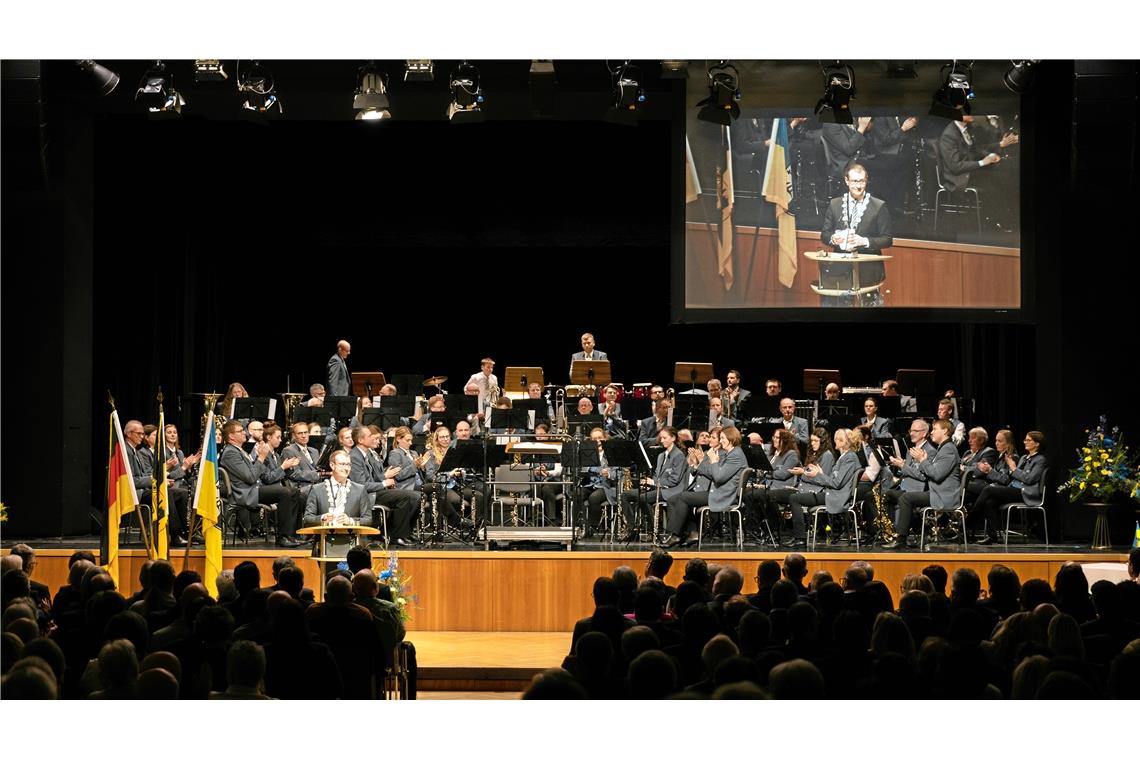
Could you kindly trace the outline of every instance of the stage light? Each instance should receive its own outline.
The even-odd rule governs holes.
[[[849,106],[849,101],[856,96],[855,82],[853,69],[847,64],[837,62],[822,68],[825,89],[823,97],[817,102],[815,113],[821,123],[853,124],[853,120]]]
[[[1033,83],[1035,67],[1038,61],[1034,60],[1023,60],[1021,61],[1013,61],[1011,66],[1003,76],[1003,82],[1008,89],[1017,94],[1023,94],[1031,89]]]
[[[166,68],[162,61],[156,61],[154,65],[145,73],[136,92],[135,99],[143,104],[152,115],[179,115],[186,102],[184,98],[174,88],[173,76],[166,72]]]
[[[224,70],[222,62],[218,59],[195,59],[194,66],[195,82],[217,82],[224,81],[229,77]]]
[[[80,60],[76,62],[80,69],[86,72],[91,76],[95,83],[97,92],[100,97],[107,96],[116,88],[120,81],[119,75],[113,71],[105,67],[93,60]]]
[[[379,70],[371,63],[358,70],[358,85],[354,95],[353,106],[356,112],[355,119],[365,121],[376,121],[387,120],[391,118],[390,105],[387,93],[388,85],[388,79],[387,74]]]
[[[628,111],[636,111],[646,100],[645,90],[640,83],[640,68],[626,61],[610,71],[613,82],[612,99],[612,105],[614,109]]]
[[[482,106],[485,100],[480,81],[480,73],[476,67],[464,61],[451,72],[449,87],[451,94],[451,101],[447,109],[447,116],[450,121],[458,123],[479,121],[483,120]]]
[[[698,119],[726,126],[730,125],[740,114],[739,102],[742,96],[739,86],[739,72],[729,61],[721,61],[707,69],[709,97],[698,102]]]
[[[941,68],[942,85],[935,91],[929,114],[961,122],[963,116],[971,113],[970,100],[974,99],[975,94],[970,83],[972,76],[972,65],[959,64],[955,61]]]
[[[434,68],[432,59],[406,59],[406,63],[404,77],[404,82],[430,82],[434,81]]]
[[[243,112],[266,117],[270,117],[283,115],[283,106],[275,91],[275,81],[270,70],[255,60],[251,65],[244,70],[239,70],[237,75],[238,91],[244,98],[241,107]]]
[[[661,79],[688,79],[688,67],[689,61],[685,60],[661,60]]]

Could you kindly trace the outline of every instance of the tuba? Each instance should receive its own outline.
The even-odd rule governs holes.
[[[293,422],[293,417],[296,409],[300,404],[306,394],[302,393],[285,392],[277,394],[282,398],[285,415],[286,431],[291,431]]]

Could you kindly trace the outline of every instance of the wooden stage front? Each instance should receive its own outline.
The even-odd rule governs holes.
[[[596,576],[609,576],[616,567],[627,564],[642,576],[649,547],[615,551],[480,551],[412,550],[399,553],[399,561],[417,598],[409,631],[531,632],[570,632],[576,620],[593,612],[591,589]],[[1004,564],[1015,570],[1023,581],[1033,577],[1051,580],[1064,562],[1127,562],[1127,554],[1118,552],[1038,551],[977,551],[972,546],[970,552],[876,552],[832,551],[806,552],[809,573],[826,568],[838,580],[853,559],[866,559],[873,564],[876,579],[884,581],[896,597],[903,577],[935,562],[951,572],[961,566],[973,567],[983,579],[993,564]],[[757,565],[764,559],[783,559],[784,552],[710,550],[676,552],[667,583],[680,583],[687,559],[701,555],[706,561],[736,566],[745,577],[745,593],[754,592]],[[307,585],[319,593],[318,566],[307,552],[266,549],[226,550],[223,563],[228,569],[247,559],[259,564],[263,585],[270,585],[272,560],[283,553],[294,557],[305,575]],[[72,548],[37,549],[38,564],[34,577],[54,590],[66,582],[67,561]],[[121,551],[120,591],[132,594],[137,588],[138,567],[147,558],[143,550]],[[201,549],[190,552],[189,567],[201,572],[205,563]],[[172,557],[177,570],[183,569],[185,556],[180,551]],[[377,550],[373,555],[378,567],[387,563],[387,556]]]

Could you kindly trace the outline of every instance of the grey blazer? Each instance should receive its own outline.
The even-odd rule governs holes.
[[[706,457],[698,467],[698,472],[709,477],[712,483],[709,492],[709,509],[715,512],[727,511],[736,505],[741,474],[747,467],[747,460],[741,448],[735,447],[725,455],[720,456],[715,464],[711,464]]]
[[[313,446],[306,447],[309,459],[302,454],[300,446],[296,443],[292,443],[284,448],[282,456],[286,458],[297,457],[300,461],[298,465],[286,472],[290,481],[300,484],[310,484],[319,482],[321,478],[319,473],[315,466],[320,453]]]
[[[348,480],[349,492],[345,505],[345,514],[357,520],[361,525],[370,526],[372,521],[372,512],[371,501],[366,490],[357,483]],[[321,485],[311,489],[307,499],[302,525],[309,526],[321,525],[321,516],[330,512],[331,506],[326,487]]]
[[[233,491],[232,498],[237,505],[248,507],[255,507],[259,502],[259,488],[264,466],[256,457],[251,459],[242,449],[231,444],[226,444],[219,456],[219,466],[229,474]]]
[[[859,461],[857,455],[849,450],[837,459],[830,472],[825,471],[814,477],[804,479],[824,488],[826,510],[830,515],[845,511],[851,498],[852,490],[857,486],[856,475],[859,468]]]
[[[608,356],[605,352],[595,349],[592,353],[591,360],[596,361],[608,360]],[[572,369],[573,362],[579,360],[585,360],[586,358],[585,352],[579,351],[573,354],[571,358],[571,367],[568,371],[568,374]]]
[[[773,471],[767,482],[770,490],[785,488],[793,488],[795,476],[787,471],[793,467],[798,467],[801,461],[797,450],[793,449],[770,459],[773,466]]]
[[[125,446],[134,484],[141,500],[149,500],[149,494],[151,489],[153,472],[153,458],[147,456],[147,452],[137,449],[126,442]]]
[[[802,446],[806,446],[809,441],[809,437],[808,424],[806,419],[801,417],[793,416],[792,421],[792,430],[798,443]],[[784,421],[782,417],[769,418],[769,423],[778,423],[782,424]]]
[[[352,395],[347,366],[344,360],[338,354],[334,354],[329,360],[327,365],[328,383],[327,392],[329,396],[347,396]]]
[[[958,507],[961,485],[961,475],[957,450],[952,440],[946,440],[937,450],[935,456],[917,464],[917,469],[927,481],[930,491],[930,505],[937,508],[950,509]]]
[[[282,482],[287,479],[287,473],[280,465],[280,460],[276,452],[270,451],[263,463],[263,471],[260,477],[262,483],[268,485]]]
[[[654,481],[660,488],[660,495],[662,501],[682,493],[688,482],[689,466],[681,446],[675,444],[669,452],[663,452],[658,456],[654,476]]]
[[[395,475],[395,489],[413,490],[419,479],[419,471],[415,464],[413,455],[408,451],[404,451],[401,447],[395,447],[388,455],[388,467],[400,466],[400,472]]]
[[[638,440],[647,444],[656,444],[659,432],[659,428],[655,415],[642,420],[638,424]]]
[[[835,461],[835,456],[833,451],[826,451],[817,463],[823,472],[827,473],[833,469]],[[799,485],[799,491],[807,493],[816,493],[822,491],[823,486],[809,479],[801,478]]]
[[[872,437],[890,437],[892,434],[892,420],[877,416],[872,426]],[[861,420],[862,424],[867,424],[867,418],[862,416]]]
[[[926,476],[919,471],[908,449],[904,465],[900,470],[901,481],[899,486],[902,491],[926,491]],[[937,450],[929,439],[925,439],[922,445],[928,456],[928,460],[937,454]]]
[[[976,453],[969,449],[960,459],[960,469],[965,473],[971,473],[975,478],[977,475],[977,465],[984,462],[988,464],[992,467],[996,467],[997,463],[997,452],[993,447],[986,446]]]
[[[1042,489],[1047,466],[1046,458],[1039,453],[1035,455],[1023,455],[1019,461],[1017,468],[1010,473],[1011,478],[1015,485],[1020,482],[1023,500],[1027,504],[1039,502],[1042,496]]]

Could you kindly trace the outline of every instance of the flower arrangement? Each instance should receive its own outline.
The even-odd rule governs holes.
[[[394,603],[398,606],[401,619],[405,622],[411,620],[411,609],[416,606],[418,598],[411,590],[411,576],[405,575],[399,566],[397,553],[393,550],[389,555],[386,567],[377,573],[380,583],[385,584],[390,588]]]
[[[1091,431],[1085,445],[1078,450],[1078,466],[1071,471],[1069,479],[1058,488],[1059,492],[1068,492],[1070,501],[1084,500],[1101,502],[1110,500],[1119,495],[1136,497],[1138,487],[1137,466],[1132,460],[1118,427],[1108,428],[1107,417],[1101,414],[1096,429]]]

